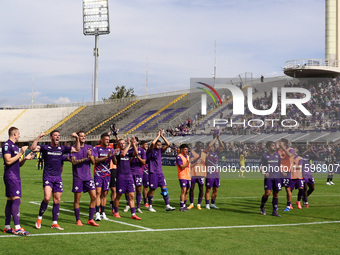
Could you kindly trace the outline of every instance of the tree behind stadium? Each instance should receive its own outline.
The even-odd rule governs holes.
[[[103,100],[108,100],[124,98],[132,97],[137,96],[134,93],[134,89],[132,88],[127,89],[126,86],[122,85],[123,86],[117,86],[115,87],[115,91],[113,91],[110,97],[106,99],[107,98],[103,98]]]

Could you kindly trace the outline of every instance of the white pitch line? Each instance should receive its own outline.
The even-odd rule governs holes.
[[[256,196],[258,197],[217,197],[218,201],[220,198],[221,200],[234,199],[261,199],[261,196]],[[340,194],[338,195],[312,195],[312,197],[336,197],[340,196]],[[74,203],[74,201],[61,201],[61,203]],[[153,199],[153,201],[162,201],[165,199]],[[80,203],[88,203],[91,201],[80,201]],[[40,206],[40,202],[38,201],[30,201],[30,203],[36,202],[34,203],[39,203]],[[173,202],[176,200],[168,200]],[[197,197],[194,198],[197,200]]]
[[[114,220],[109,219],[105,221],[108,221],[120,224],[134,227],[139,228],[146,230],[152,230],[152,229],[136,225],[124,222],[122,222]],[[75,212],[67,209],[60,208],[61,211],[70,212],[70,213],[74,213]],[[39,205],[40,207],[40,203],[32,201],[28,202],[32,204]],[[84,215],[86,216],[89,214],[81,213],[80,214],[80,215]],[[53,208],[53,206],[48,206],[49,208]]]
[[[202,230],[221,229],[225,229],[248,228],[254,228],[277,227],[286,227],[295,226],[312,225],[329,224],[340,223],[340,221],[326,221],[322,222],[314,222],[300,223],[280,224],[258,225],[250,225],[228,226],[205,227],[185,228],[181,228],[159,229],[153,229],[133,230],[111,231],[86,232],[65,232],[51,233],[31,234],[27,237],[51,236],[72,235],[82,235],[105,234],[113,234],[126,233],[149,232],[156,232],[179,231]],[[0,235],[0,238],[5,238],[16,237],[18,236],[12,235]]]

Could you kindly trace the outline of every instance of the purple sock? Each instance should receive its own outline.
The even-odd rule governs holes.
[[[12,208],[13,200],[7,200],[7,203],[5,209],[5,225],[10,225],[12,213]]]
[[[184,201],[184,206],[186,206],[187,200]]]
[[[95,212],[95,208],[91,208],[90,206],[89,211],[89,220],[93,220],[93,219]]]
[[[298,201],[300,201],[303,195],[304,191],[303,189],[299,189],[298,194],[298,198],[297,196]]]
[[[19,225],[20,223],[20,218],[19,207],[21,202],[20,198],[18,199],[13,200],[12,208],[12,212],[13,220],[15,225]]]
[[[153,201],[153,196],[148,196],[148,201],[149,205],[153,206],[152,205]]]
[[[126,202],[127,205],[129,205],[129,196],[125,194]]]
[[[114,212],[117,213],[118,213],[119,209],[119,207],[114,207]]]
[[[263,196],[262,195],[261,204],[260,208],[264,208],[266,201],[267,203],[268,197],[266,198]]]
[[[305,197],[304,200],[305,203],[309,202],[308,201],[308,197]]]
[[[142,195],[141,193],[137,193],[136,197],[137,203],[137,208],[140,208]]]
[[[48,204],[49,203],[47,203],[43,200],[41,203],[40,209],[39,212],[39,216],[41,216],[42,217],[47,208]]]
[[[80,208],[74,208],[75,218],[76,216],[76,221],[80,220]]]
[[[130,210],[131,208],[131,213],[132,215],[135,214],[135,207],[131,207]]]
[[[287,207],[290,207],[291,205],[291,201],[288,201],[287,203]]]
[[[211,204],[215,204],[215,199],[211,199]]]
[[[190,203],[193,204],[194,202],[194,197],[190,197]]]
[[[170,204],[169,199],[169,197],[167,196],[162,198],[164,199],[166,205],[169,205]]]
[[[95,206],[95,209],[96,213],[99,212],[100,206]]]
[[[272,202],[273,208],[273,212],[277,212],[278,208],[278,198],[274,198],[273,196]]]
[[[147,198],[143,197],[143,203],[146,204],[147,202]]]
[[[60,204],[53,204],[52,214],[53,216],[53,221],[58,221],[59,214],[59,210]]]
[[[208,205],[210,204],[209,200],[205,200],[207,206]]]
[[[198,204],[201,204],[203,199],[203,197],[199,197],[198,200]]]
[[[182,202],[180,202],[180,208],[184,207],[185,204]]]

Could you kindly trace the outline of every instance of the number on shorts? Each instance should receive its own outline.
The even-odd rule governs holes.
[[[281,183],[278,183],[278,188],[281,189]]]

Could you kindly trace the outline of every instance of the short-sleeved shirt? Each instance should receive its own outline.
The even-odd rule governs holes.
[[[183,180],[191,180],[190,173],[190,163],[189,164],[186,168],[182,170],[180,167],[181,166],[182,166],[188,162],[190,162],[190,160],[189,156],[188,155],[184,155],[180,153],[180,154],[177,155],[176,159],[176,163],[178,171],[178,179]]]
[[[272,154],[266,153],[262,154],[261,161],[260,165],[262,166],[262,171],[266,173],[269,173],[269,177],[266,178],[280,178],[282,177],[280,171],[281,173],[281,159],[280,155],[276,152],[271,155]]]
[[[290,171],[292,167],[292,162],[293,158],[288,156],[285,152],[285,151],[280,148],[279,148],[277,152],[280,155],[281,159],[281,164],[283,167],[283,171],[286,172],[290,172]],[[290,154],[294,154],[294,149],[287,146],[286,149]]]
[[[163,173],[162,168],[162,148],[158,149],[158,150],[154,148],[152,150],[148,150],[148,158],[149,172],[152,173]]]
[[[291,172],[291,178],[294,179],[303,179],[302,172],[302,168],[300,168],[300,166],[302,167],[303,165],[303,161],[302,157],[298,156],[295,156],[293,159],[293,166]]]
[[[111,155],[111,157],[106,159],[105,161],[95,164],[94,170],[94,174],[97,176],[105,177],[106,176],[110,176],[111,171],[110,170],[110,164],[112,157]],[[92,156],[99,158],[107,157],[110,151],[113,149],[108,147],[104,148],[100,146],[97,146],[93,148],[92,152]]]
[[[204,152],[203,151],[201,152],[192,151],[189,155],[192,162],[195,162],[191,164],[191,176],[195,176],[204,177],[206,176],[206,172],[205,170],[207,154]]]
[[[4,166],[4,174],[3,179],[6,180],[13,179],[20,180],[20,163],[19,159],[10,165],[6,164],[4,157],[5,154],[9,154],[11,157],[11,158],[15,156],[19,153],[19,149],[18,146],[9,139],[9,140],[2,144],[2,150]]]
[[[123,157],[121,156],[121,152],[120,150],[119,155],[116,155],[117,163],[117,180],[132,180],[132,174],[130,164],[130,160],[133,156],[133,152],[131,151],[130,151]]]
[[[130,161],[131,170],[132,174],[143,174],[143,165],[137,157],[133,157],[132,161]],[[138,152],[138,156],[142,159],[145,159],[146,161],[146,153],[144,149],[140,147],[137,148]],[[133,154],[134,150],[133,148],[129,150],[129,154]]]
[[[91,169],[91,161],[90,159],[86,159],[85,161],[75,165],[72,165],[73,175],[73,180],[76,181],[85,181],[92,180]],[[82,147],[80,147],[80,151],[76,153],[72,153],[71,156],[76,158],[76,160],[81,160],[79,159],[87,158],[87,152],[89,149],[93,149],[91,145],[84,144],[84,146]]]
[[[63,153],[64,154],[66,154],[71,152],[71,147],[65,146],[59,146],[54,147],[50,145],[40,145],[40,151],[44,160],[44,168],[43,175],[46,176],[61,176],[62,172]]]
[[[306,153],[303,157],[302,155],[303,163],[302,171],[303,173],[303,178],[313,178],[310,167],[310,159],[314,158],[314,155],[312,154]]]
[[[206,178],[219,178],[220,176],[219,171],[217,167],[218,167],[218,154],[217,152],[213,152],[209,151],[207,154],[206,164],[207,168],[206,167],[207,174]]]

